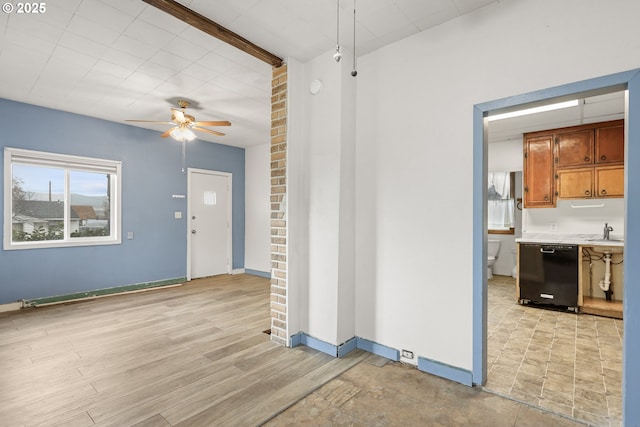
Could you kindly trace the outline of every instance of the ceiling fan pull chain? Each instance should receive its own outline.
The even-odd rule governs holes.
[[[340,62],[341,58],[342,58],[342,54],[340,50],[340,41],[339,37],[340,31],[339,26],[340,28],[340,18],[339,20],[340,12],[340,5],[339,7],[340,0],[337,0],[337,14],[336,35],[336,51],[333,56],[333,57],[336,62]]]
[[[355,77],[357,76],[356,61],[356,0],[354,0],[353,19],[353,65],[351,73],[352,76]]]
[[[184,139],[182,142],[182,168],[181,170],[182,174],[186,174],[186,142]]]

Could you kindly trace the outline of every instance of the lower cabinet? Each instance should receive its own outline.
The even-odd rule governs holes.
[[[517,259],[516,299],[521,304],[533,303],[548,306],[560,306],[570,308],[577,312],[622,319],[623,313],[624,277],[623,279],[624,248],[620,246],[610,246],[586,244],[582,246],[534,243],[517,243]],[[609,264],[607,268],[607,257]]]
[[[623,319],[624,276],[623,272],[624,260],[623,247],[614,247],[585,245],[580,247],[582,261],[579,270],[579,286],[578,303],[580,312],[583,313],[615,318]],[[605,287],[610,290],[609,299],[602,288],[607,277],[609,282]],[[607,252],[610,258],[609,277],[606,273],[607,269],[606,262]]]

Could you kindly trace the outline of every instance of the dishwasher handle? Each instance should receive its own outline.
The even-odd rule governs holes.
[[[549,254],[553,254],[555,253],[555,249],[553,248],[547,248],[541,247],[540,250],[541,253]]]

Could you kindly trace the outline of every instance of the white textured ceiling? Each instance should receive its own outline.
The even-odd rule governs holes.
[[[620,91],[580,99],[577,106],[563,109],[539,113],[502,120],[490,121],[488,127],[489,142],[503,142],[512,141],[518,144],[522,144],[522,134],[524,133],[548,129],[554,129],[604,121],[623,119],[625,114],[625,91]]]
[[[200,139],[243,147],[269,142],[270,124],[271,66],[264,63],[138,0],[54,0],[46,3],[46,12],[39,14],[0,13],[0,97],[123,123],[127,119],[169,120],[171,108],[179,97],[195,101],[197,109],[190,111],[198,120],[230,120],[232,127],[216,129],[228,134],[224,137],[199,134]],[[291,57],[303,62],[334,48],[336,43],[336,0],[186,0],[181,3],[282,58]],[[363,54],[496,1],[492,0],[362,0],[357,2],[356,47],[359,55]],[[353,34],[353,0],[340,0],[341,42],[349,46]],[[140,125],[163,132],[168,125]]]

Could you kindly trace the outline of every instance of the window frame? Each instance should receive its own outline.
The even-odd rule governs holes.
[[[515,172],[510,170],[509,174],[510,174],[509,178],[510,190],[509,189],[510,195],[509,200],[512,200],[514,203],[514,213],[517,208],[517,201],[515,195]],[[487,229],[488,234],[494,234],[515,235],[515,227],[505,228],[491,228],[487,226],[488,230]]]
[[[3,250],[15,250],[87,246],[122,244],[121,217],[122,162],[113,160],[62,154],[5,147],[4,152],[4,189]],[[110,225],[110,236],[71,237],[66,232],[62,240],[51,240],[16,242],[12,242],[12,215],[13,211],[12,188],[13,168],[14,164],[55,168],[63,169],[66,177],[71,171],[78,171],[110,174]],[[65,229],[70,229],[70,220],[68,212],[70,208],[70,184],[66,178],[64,196],[65,210],[64,223]]]

